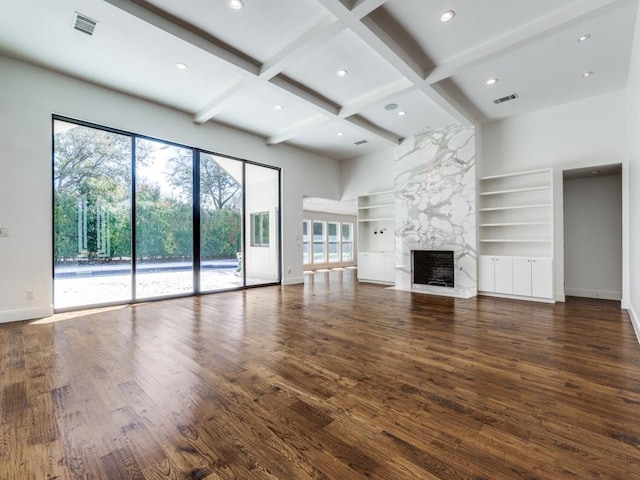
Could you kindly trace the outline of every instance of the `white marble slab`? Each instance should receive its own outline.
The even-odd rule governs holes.
[[[396,288],[400,289],[467,298],[477,294],[475,159],[475,130],[454,125],[408,139],[398,148],[395,163],[395,198]],[[454,288],[446,289],[421,285],[412,285],[411,250],[450,250],[454,252]]]

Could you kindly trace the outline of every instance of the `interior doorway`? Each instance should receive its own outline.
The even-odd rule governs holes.
[[[564,224],[564,263],[565,295],[570,296],[616,300],[622,299],[622,176],[620,164],[616,164],[570,170],[564,170],[563,175]]]

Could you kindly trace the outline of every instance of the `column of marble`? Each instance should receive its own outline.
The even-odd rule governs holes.
[[[407,139],[398,149],[395,160],[396,250],[396,288],[463,297],[470,297],[477,293],[476,221],[475,164],[475,131],[457,124]],[[412,286],[411,271],[411,250],[452,250],[454,254],[454,289],[445,289],[441,287]]]

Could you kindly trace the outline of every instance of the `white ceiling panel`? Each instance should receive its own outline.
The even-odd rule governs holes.
[[[388,85],[402,80],[402,76],[396,71],[352,32],[347,30],[340,33],[319,48],[315,49],[294,65],[284,70],[285,75],[317,92],[338,105],[344,105],[369,94]],[[336,74],[339,69],[346,69],[349,73],[342,78]]]
[[[349,126],[339,121],[330,121],[319,125],[292,139],[290,143],[304,149],[317,153],[323,154],[338,160],[343,160],[357,156],[388,148],[388,145],[371,135],[363,135],[358,129]],[[366,139],[367,143],[360,145],[355,145],[355,143]]]
[[[390,16],[394,21],[386,21],[391,33],[401,35],[400,31],[404,30],[432,63],[421,65],[425,68],[442,63],[466,51],[470,50],[507,32],[515,30],[539,18],[547,16],[575,2],[552,0],[431,0],[427,2],[399,0],[390,0],[384,4],[381,10],[372,15],[376,22],[385,22],[385,15]],[[440,21],[441,13],[452,9],[456,15],[452,21],[445,23]]]
[[[387,98],[383,101],[378,101],[362,111],[360,115],[371,122],[397,134],[401,138],[407,137],[421,133],[425,131],[451,125],[456,123],[455,119],[422,93],[416,90],[408,92]],[[398,105],[395,110],[386,110],[385,106],[393,104]],[[406,115],[399,115],[400,112],[406,112]]]
[[[479,108],[488,119],[493,120],[520,114],[621,88],[626,85],[633,32],[636,5],[627,3],[605,14],[578,24],[537,41],[527,44],[504,55],[469,69],[451,79],[470,101]],[[492,100],[517,92],[518,99],[495,105]],[[485,82],[490,78],[499,78],[498,84],[487,86]],[[578,38],[586,34],[592,36],[587,40],[579,43]],[[588,77],[581,76],[586,72],[594,72]]]
[[[33,8],[29,2],[11,2],[1,10],[11,14],[0,16],[0,48],[6,52],[56,70],[102,85],[192,113],[199,109],[204,98],[212,97],[227,89],[242,78],[205,52],[181,41],[103,2],[96,0],[60,0],[55,2],[42,2],[39,8]],[[98,22],[93,37],[72,28],[73,14],[77,11]],[[39,28],[29,28],[27,33],[23,22],[14,19],[29,18],[28,28],[38,24]],[[190,67],[186,70],[178,70],[174,64],[180,60]],[[132,44],[133,36],[137,40]]]
[[[216,117],[217,121],[230,125],[243,124],[243,129],[264,137],[269,137],[288,129],[315,116],[314,111],[299,102],[295,101],[291,97],[273,90],[264,85],[255,85],[247,87],[233,97],[223,111]]]
[[[316,23],[327,16],[327,12],[314,0],[244,0],[245,7],[239,10],[230,9],[226,0],[179,0],[150,0],[149,3],[198,28],[254,59],[264,63],[270,58],[309,29]]]

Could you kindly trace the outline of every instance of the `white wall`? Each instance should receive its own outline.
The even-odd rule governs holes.
[[[390,148],[386,150],[343,161],[340,166],[341,174],[341,189],[342,195],[341,200],[353,200],[362,195],[386,191],[392,191],[394,188],[394,148]]]
[[[628,191],[629,221],[627,234],[629,247],[628,256],[625,260],[630,274],[629,287],[629,309],[634,325],[638,339],[640,340],[640,9],[636,17],[636,25],[628,84],[628,109],[629,161],[627,174],[628,182],[624,186]],[[623,179],[625,173],[623,169]]]
[[[0,56],[0,144],[2,148],[0,159],[0,226],[10,227],[10,237],[0,239],[0,322],[44,316],[51,313],[52,293],[52,269],[51,114],[55,113],[99,124],[176,142],[275,166],[282,167],[283,253],[283,283],[303,282],[302,249],[299,239],[302,219],[302,200],[304,195],[338,200],[340,196],[340,167],[338,162],[288,146],[267,146],[262,138],[212,123],[194,125],[191,115],[103,88],[12,59]],[[34,291],[35,300],[26,300],[26,290]]]
[[[574,296],[620,300],[622,295],[622,181],[621,174],[606,175],[575,178],[569,178],[564,181],[564,234],[565,256],[565,294]]]
[[[562,187],[562,170],[618,163],[623,164],[623,179],[628,157],[627,130],[627,97],[624,89],[524,115],[484,125],[481,130],[480,144],[482,161],[478,164],[478,175],[482,176],[546,168],[552,168],[554,172],[554,255],[556,300],[564,300],[563,198]],[[623,274],[623,307],[628,302],[628,274],[625,266]],[[627,186],[623,184],[623,228],[626,228],[627,210]],[[623,256],[629,247],[623,236]]]

